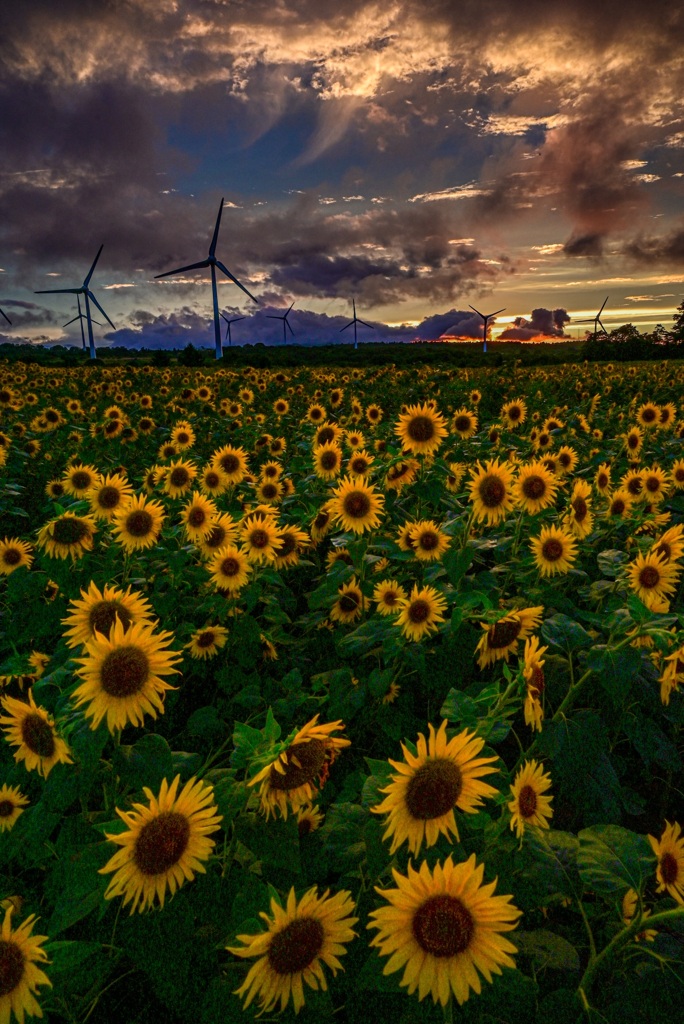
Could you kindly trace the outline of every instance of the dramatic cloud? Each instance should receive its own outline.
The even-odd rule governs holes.
[[[505,329],[499,336],[499,340],[513,340],[528,341],[532,339],[548,338],[549,339],[566,337],[563,326],[571,320],[566,310],[560,308],[552,310],[541,308],[533,309],[529,320],[523,317],[517,317],[511,327]]]
[[[679,226],[666,235],[654,237],[640,236],[628,243],[624,250],[627,256],[638,263],[647,264],[656,264],[676,266],[684,266],[684,226]]]

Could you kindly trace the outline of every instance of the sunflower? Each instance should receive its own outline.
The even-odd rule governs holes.
[[[338,595],[330,611],[330,618],[334,621],[338,621],[344,624],[352,623],[359,618],[366,606],[366,600],[354,576],[350,581],[342,585],[338,590]]]
[[[561,527],[550,526],[543,529],[538,537],[531,538],[530,545],[540,574],[544,577],[567,573],[572,567],[577,556],[577,542],[574,536],[565,529]]]
[[[502,659],[508,661],[509,654],[517,651],[518,640],[525,640],[540,623],[543,610],[543,606],[537,606],[510,612],[494,623],[480,623],[484,633],[477,645],[475,653],[480,652],[478,665],[481,669]]]
[[[421,561],[430,561],[441,560],[442,555],[448,550],[451,539],[446,533],[442,532],[432,520],[422,520],[411,525],[410,531],[411,549],[415,557]]]
[[[316,424],[323,423],[326,419],[326,411],[324,407],[317,403],[313,403],[308,408],[306,416],[309,422]]]
[[[568,475],[574,472],[577,464],[578,458],[577,454],[574,449],[567,445],[562,445],[557,454],[557,459],[560,469],[561,475]]]
[[[478,424],[478,419],[477,415],[462,407],[454,413],[451,422],[451,431],[457,435],[463,440],[467,440],[477,432]]]
[[[28,798],[22,794],[20,790],[16,787],[11,787],[3,784],[0,788],[0,830],[2,832],[11,830],[19,817],[23,812],[24,807],[29,804]],[[0,969],[0,977],[2,976]]]
[[[191,778],[179,794],[180,774],[170,783],[163,779],[158,797],[148,788],[143,788],[150,805],[134,804],[135,810],[127,812],[116,809],[118,815],[128,827],[127,831],[117,834],[106,834],[107,839],[121,847],[98,873],[103,874],[115,872],[105,893],[106,900],[123,895],[123,906],[131,902],[131,915],[137,909],[141,912],[153,905],[156,897],[163,908],[167,887],[172,895],[187,881],[193,881],[195,872],[205,873],[204,863],[211,855],[215,842],[209,835],[217,830],[222,819],[214,802],[214,791],[207,783]]]
[[[682,558],[684,554],[684,524],[679,523],[669,529],[655,541],[651,550],[654,554],[663,556],[666,563],[675,562]]]
[[[660,684],[660,695],[663,705],[669,705],[671,694],[678,691],[679,685],[684,682],[684,647],[680,647],[677,651],[665,658],[665,666],[659,680]]]
[[[447,741],[446,734],[447,722],[443,721],[437,732],[430,723],[428,743],[420,733],[415,757],[402,743],[404,762],[389,762],[400,774],[391,776],[393,782],[379,792],[388,794],[381,803],[371,809],[374,814],[389,814],[384,839],[392,838],[391,855],[406,841],[412,855],[417,855],[422,845],[433,846],[441,834],[458,841],[459,836],[454,813],[455,807],[465,813],[477,813],[485,798],[494,796],[498,790],[481,780],[482,776],[497,772],[491,765],[498,757],[478,757],[484,746],[484,740],[465,730]]]
[[[523,675],[526,685],[526,695],[524,705],[524,721],[534,731],[541,731],[544,712],[541,700],[545,687],[545,681],[543,669],[544,661],[542,655],[549,649],[545,646],[540,648],[538,637],[532,636],[525,640],[524,654]]]
[[[313,442],[314,448],[332,443],[338,444],[342,433],[341,428],[336,423],[324,422],[315,432]]]
[[[144,495],[133,496],[129,503],[116,513],[113,520],[115,537],[127,552],[148,548],[155,545],[159,537],[164,519],[164,509],[161,503],[146,499]]]
[[[172,442],[165,442],[159,447],[157,455],[158,459],[163,460],[171,459],[179,454],[178,448]]]
[[[236,937],[242,946],[227,947],[230,952],[240,957],[260,957],[251,967],[244,982],[234,993],[245,998],[244,1009],[258,996],[261,1013],[273,1011],[279,1001],[281,1012],[288,1005],[291,995],[296,1014],[304,1004],[304,982],[315,990],[327,991],[327,982],[322,967],[322,962],[336,974],[341,965],[338,957],[346,953],[345,945],[357,935],[352,929],[359,919],[353,916],[354,904],[350,893],[343,889],[330,898],[328,889],[319,897],[315,885],[297,902],[294,887],[290,890],[285,909],[275,898],[271,898],[271,915],[259,912],[269,930],[252,935],[242,933]]]
[[[646,607],[655,610],[661,610],[664,603],[668,602],[671,595],[675,592],[678,579],[675,565],[671,562],[667,562],[664,557],[653,552],[647,554],[639,553],[633,563],[628,567],[628,577],[631,588]]]
[[[287,400],[283,398],[279,398],[274,402],[272,407],[277,416],[281,416],[285,415],[289,412],[290,408],[290,404]]]
[[[45,492],[48,497],[55,499],[61,498],[65,492],[64,486],[61,480],[53,479],[48,482],[45,487]],[[0,466],[2,463],[2,449],[0,449]]]
[[[676,822],[672,824],[666,821],[664,831],[659,841],[649,834],[647,837],[657,859],[656,875],[658,883],[657,892],[665,891],[679,904],[684,906],[684,839],[681,835],[682,831],[680,824]]]
[[[634,499],[630,492],[623,488],[619,488],[610,495],[608,508],[605,514],[610,518],[625,518],[630,514]]]
[[[484,864],[477,865],[474,853],[467,860],[455,865],[450,855],[443,864],[439,860],[432,871],[425,860],[417,872],[409,862],[407,877],[393,868],[392,872],[397,888],[389,890],[375,889],[390,905],[371,912],[369,927],[379,930],[369,945],[378,947],[380,955],[390,957],[382,973],[389,974],[404,968],[401,986],[407,986],[409,995],[418,992],[419,1001],[430,993],[434,1002],[446,1007],[452,992],[460,1005],[468,1000],[471,989],[478,994],[482,991],[479,973],[490,983],[494,974],[501,974],[501,967],[516,967],[510,955],[517,948],[501,934],[513,930],[521,913],[512,903],[511,895],[493,895],[497,881],[483,885]]]
[[[228,631],[225,627],[209,625],[193,633],[190,640],[185,649],[189,650],[192,659],[202,659],[213,658],[226,643],[228,636]]]
[[[655,465],[653,468],[643,470],[642,475],[644,497],[653,504],[657,504],[665,499],[670,484],[669,475],[659,467]]]
[[[240,529],[240,540],[249,562],[273,562],[282,546],[279,529],[274,519],[268,515],[262,516],[254,514],[243,519]]]
[[[354,451],[347,464],[347,470],[350,476],[359,476],[363,477],[368,474],[374,461],[374,456],[363,449],[359,449]]]
[[[630,458],[637,459],[641,451],[643,440],[643,433],[638,426],[632,426],[624,437],[624,446],[629,454]]]
[[[278,570],[289,568],[298,564],[301,551],[310,545],[310,538],[306,532],[293,525],[288,525],[280,528],[280,535],[281,545],[272,566]]]
[[[214,453],[211,463],[212,467],[219,470],[224,476],[228,485],[233,486],[239,484],[247,474],[249,470],[247,454],[242,447],[234,447],[230,445],[225,445]]]
[[[45,524],[38,533],[37,545],[45,549],[49,556],[61,559],[69,557],[74,561],[82,557],[86,551],[91,551],[93,547],[93,539],[97,528],[93,516],[79,516],[70,512],[66,512]]]
[[[285,750],[281,751],[275,760],[266,765],[249,781],[248,786],[259,785],[261,807],[267,819],[279,809],[284,819],[288,817],[288,805],[295,812],[301,807],[312,802],[316,794],[328,777],[329,767],[335,760],[340,750],[350,745],[350,741],[342,737],[334,737],[330,734],[346,728],[341,720],[318,726],[318,714],[297,732]]]
[[[384,496],[372,485],[367,484],[360,478],[345,477],[335,490],[329,504],[332,519],[340,523],[344,530],[359,533],[378,527],[380,523],[380,517],[384,509]]]
[[[171,434],[171,442],[176,445],[179,451],[183,451],[192,447],[196,439],[195,433],[190,424],[186,421],[181,421],[173,427]]]
[[[384,414],[382,408],[373,402],[366,409],[365,414],[367,422],[372,426],[379,424],[382,419]]]
[[[398,614],[407,600],[407,594],[403,587],[395,581],[386,578],[375,586],[373,594],[373,599],[377,604],[377,610],[380,614],[385,616]]]
[[[102,593],[92,580],[87,590],[81,588],[81,600],[75,599],[70,602],[68,610],[71,614],[62,621],[62,625],[69,627],[65,635],[67,646],[73,648],[84,645],[89,641],[95,639],[95,631],[107,637],[116,621],[120,621],[125,629],[137,622],[149,621],[153,618],[154,612],[146,597],[131,592],[130,586],[125,592],[116,587],[105,584]]]
[[[514,429],[524,423],[527,416],[527,406],[523,400],[514,400],[504,404],[501,410],[501,416],[506,426],[510,429]]]
[[[133,496],[133,488],[123,475],[113,473],[97,477],[97,481],[88,493],[88,498],[92,512],[98,520],[111,521],[117,511],[131,500]]]
[[[214,520],[208,534],[196,543],[205,558],[209,558],[222,548],[234,542],[237,534],[237,526],[228,513],[218,514]]]
[[[210,465],[205,467],[200,476],[199,482],[199,486],[202,493],[212,497],[215,497],[225,492],[229,486],[228,481],[224,473],[217,468]]]
[[[564,519],[565,524],[575,536],[581,539],[589,535],[593,528],[593,517],[590,507],[591,486],[584,480],[576,480],[573,487],[568,511]]]
[[[56,732],[52,718],[44,708],[36,706],[31,689],[28,693],[29,704],[8,696],[1,698],[2,707],[8,715],[0,719],[0,725],[7,726],[4,730],[6,739],[9,744],[18,748],[14,754],[14,759],[18,761],[23,760],[28,771],[35,769],[46,779],[57,762],[72,763],[72,759],[66,744]]]
[[[510,827],[515,830],[518,838],[522,837],[526,825],[547,828],[553,813],[551,807],[552,797],[543,795],[551,787],[551,777],[543,772],[542,765],[533,760],[524,764],[519,770],[511,787],[512,800],[507,805],[511,815]]]
[[[636,414],[638,422],[644,427],[648,428],[657,426],[660,421],[660,411],[658,406],[651,402],[648,402],[641,405]]]
[[[484,469],[478,461],[477,468],[469,470],[472,478],[468,485],[475,519],[478,523],[485,519],[488,525],[496,525],[514,508],[513,479],[513,472],[507,463],[501,463],[497,460],[488,460]]]
[[[671,473],[672,485],[677,490],[684,490],[684,459],[678,459],[673,463]]]
[[[218,590],[226,591],[232,596],[236,595],[245,585],[253,570],[247,555],[245,552],[232,545],[228,545],[223,547],[214,554],[206,567],[211,575],[211,581]]]
[[[388,490],[395,490],[399,492],[405,487],[413,483],[419,468],[419,463],[415,460],[410,459],[398,462],[391,466],[386,475],[385,480],[385,488]]]
[[[403,635],[408,639],[415,642],[420,641],[424,636],[436,631],[439,623],[445,620],[444,612],[447,606],[446,598],[434,588],[430,586],[425,586],[419,589],[418,585],[414,585],[412,592],[403,605],[400,614],[394,624],[402,630]]]
[[[146,712],[154,718],[164,710],[163,699],[164,692],[174,688],[160,677],[179,673],[174,666],[180,657],[177,652],[164,650],[173,639],[171,632],[155,633],[147,622],[134,623],[126,630],[118,617],[107,638],[99,632],[85,644],[87,655],[79,660],[78,674],[84,680],[71,694],[77,708],[86,705],[84,713],[90,721],[90,728],[95,730],[106,716],[108,730],[112,733],[123,728],[129,723],[142,726]]]
[[[331,442],[320,445],[314,449],[313,455],[314,461],[314,471],[319,478],[325,480],[331,480],[338,476],[340,472],[342,463],[342,451],[336,443]]]
[[[170,464],[165,476],[163,486],[164,491],[172,498],[180,497],[187,493],[190,489],[197,474],[197,470],[193,464],[186,460],[177,460]]]
[[[365,445],[365,437],[359,430],[348,430],[345,434],[345,442],[351,450],[363,449]]]
[[[25,1015],[32,1017],[43,1017],[42,1011],[35,997],[39,986],[52,984],[47,976],[36,964],[47,962],[47,952],[41,947],[49,936],[31,934],[36,917],[32,914],[14,931],[11,925],[11,918],[15,904],[10,904],[7,908],[0,936],[0,1019],[4,1024],[8,1024],[13,1012],[19,1024],[24,1024]]]
[[[93,467],[79,463],[70,467],[66,473],[62,481],[65,492],[77,498],[85,497],[87,494],[96,484],[100,475],[98,471]]]
[[[513,486],[513,494],[519,507],[528,513],[534,514],[554,504],[558,483],[552,472],[539,460],[531,463],[520,466],[517,478]]]
[[[0,575],[9,575],[17,569],[23,566],[30,568],[33,558],[31,545],[17,538],[11,538],[5,537],[0,543]]]
[[[599,493],[606,494],[610,491],[611,477],[611,469],[609,463],[602,463],[597,470],[594,479],[594,484]]]
[[[632,887],[625,892],[622,901],[621,908],[623,924],[628,928],[631,924],[638,909],[639,901],[639,895]],[[654,941],[658,933],[655,929],[649,929],[647,928],[633,936],[635,942],[644,941]],[[642,920],[650,916],[650,910],[643,908]]]
[[[180,518],[184,526],[187,539],[193,543],[197,543],[205,539],[211,532],[218,510],[215,502],[201,494],[194,492],[181,511]]]
[[[448,432],[446,422],[443,417],[427,404],[408,406],[406,412],[400,416],[398,424],[393,431],[401,439],[404,450],[416,454],[432,454],[437,451]]]

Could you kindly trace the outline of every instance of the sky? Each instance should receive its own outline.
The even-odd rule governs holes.
[[[156,281],[154,275],[205,259],[222,197],[224,201],[217,256],[259,301],[255,303],[226,278],[219,285],[219,305],[227,317],[245,317],[231,326],[232,343],[281,343],[285,310],[297,342],[350,340],[351,301],[371,328],[359,326],[359,341],[481,337],[481,320],[469,307],[488,313],[503,308],[492,335],[525,339],[582,337],[607,296],[602,322],[608,330],[629,322],[646,331],[659,322],[668,326],[684,294],[684,48],[684,7],[666,0],[412,0],[154,0],[18,0],[0,5],[0,307],[13,323],[0,319],[0,341],[81,344],[79,323],[61,326],[76,314],[75,295],[34,295],[40,289],[78,287],[104,245],[90,286],[116,328],[95,326],[96,344],[156,348],[213,344],[211,289],[206,269]]]

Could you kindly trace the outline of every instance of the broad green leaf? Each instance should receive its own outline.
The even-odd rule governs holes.
[[[548,968],[578,971],[580,966],[579,954],[573,945],[557,934],[546,929],[540,929],[530,932],[515,931],[514,939],[520,953],[531,956],[535,962],[537,969]]]
[[[543,638],[547,643],[559,648],[567,653],[576,651],[590,646],[592,642],[591,637],[581,625],[566,615],[558,614],[547,619],[542,623],[541,630]]]
[[[645,879],[655,875],[655,857],[645,836],[639,835],[619,826],[600,824],[581,831],[578,836],[579,846],[577,861],[580,876],[587,887],[599,893],[613,895],[629,888],[641,891]]]

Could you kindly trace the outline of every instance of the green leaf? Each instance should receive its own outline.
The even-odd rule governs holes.
[[[467,546],[461,549],[451,548],[446,552],[442,560],[442,564],[446,570],[450,583],[456,587],[471,565],[475,552],[473,547]]]
[[[478,723],[479,710],[475,701],[459,690],[451,687],[440,710],[440,716],[450,722],[460,725],[473,727]]]
[[[172,780],[173,762],[172,752],[167,742],[162,736],[152,733],[147,733],[132,746],[122,746],[115,748],[113,760],[115,769],[122,779],[138,790],[146,786],[156,792],[164,779]]]
[[[542,636],[546,642],[563,650],[567,653],[589,647],[593,640],[583,627],[568,616],[563,614],[557,614],[543,621],[541,628]]]
[[[579,847],[578,839],[570,833],[550,829],[526,828],[524,835],[524,847],[531,856],[533,863],[525,873],[535,877],[537,881],[541,880],[547,893],[558,894],[568,897],[574,896],[579,879],[577,872],[577,858]],[[535,871],[536,866],[542,871]],[[541,872],[541,879],[537,878]]]
[[[519,952],[532,957],[537,969],[550,968],[564,970],[578,971],[580,967],[579,955],[575,947],[562,937],[546,929],[540,929],[530,932],[516,931],[514,938]]]
[[[581,831],[578,836],[579,848],[577,862],[580,875],[587,887],[600,893],[612,895],[631,887],[640,893],[645,879],[653,876],[657,862],[646,837],[632,832],[619,826],[600,824]]]
[[[187,722],[188,733],[192,736],[209,742],[221,740],[226,731],[226,724],[219,718],[217,708],[213,704],[198,709],[191,714]]]
[[[45,945],[50,963],[50,976],[67,973],[77,970],[87,959],[100,952],[102,948],[99,942],[58,940]]]
[[[284,868],[296,874],[301,873],[299,838],[296,815],[289,816],[287,820],[278,818],[267,821],[252,814],[246,814],[234,819],[234,826],[237,837],[254,855],[262,864],[272,867]]]
[[[263,741],[263,735],[261,731],[250,726],[244,723],[235,722],[233,737],[234,751],[230,762],[237,768],[245,767],[249,762],[253,754]]]
[[[597,557],[597,562],[599,569],[604,576],[611,578],[616,578],[619,574],[622,568],[629,561],[629,555],[624,551],[616,549],[608,549],[599,553]]]
[[[598,645],[590,648],[586,662],[586,667],[596,673],[600,684],[612,699],[615,704],[620,705],[625,701],[631,686],[638,674],[642,659],[641,650],[628,646],[616,651],[604,645]]]

